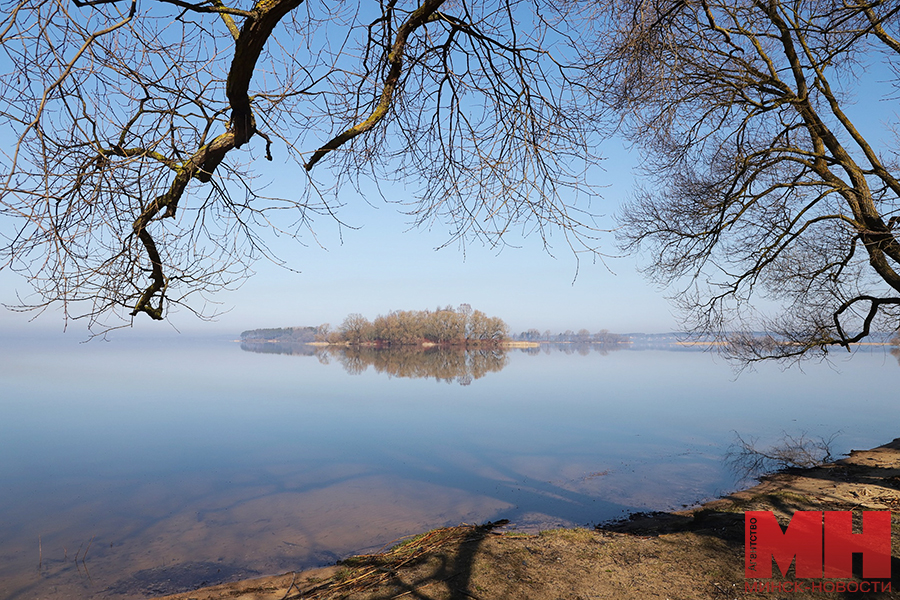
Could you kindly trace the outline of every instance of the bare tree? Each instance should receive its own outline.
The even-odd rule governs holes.
[[[345,341],[358,345],[365,341],[369,341],[374,334],[374,330],[372,324],[362,315],[358,313],[352,313],[345,318],[339,329],[339,331]]]
[[[601,106],[622,116],[623,129],[643,153],[648,182],[622,213],[625,247],[645,250],[650,257],[649,273],[663,283],[679,286],[677,295],[691,326],[703,332],[764,331],[769,335],[741,335],[733,349],[744,359],[799,357],[814,349],[851,345],[877,330],[897,331],[900,311],[900,249],[895,226],[900,218],[900,170],[895,143],[880,140],[897,122],[874,127],[852,113],[854,96],[878,94],[895,103],[900,63],[900,4],[879,0],[634,0],[605,3],[592,44],[583,46],[587,74]]]
[[[780,440],[768,447],[760,448],[756,439],[746,440],[735,431],[735,439],[726,452],[725,461],[732,472],[741,480],[746,479],[758,478],[762,475],[791,468],[811,468],[833,461],[832,448],[834,441],[841,433],[837,431],[827,438],[811,439],[804,431],[796,436],[784,432]]]
[[[583,171],[594,155],[577,104],[581,93],[554,52],[572,31],[559,8],[539,0],[334,2],[294,0],[15,0],[6,3],[0,27],[4,72],[0,78],[0,128],[14,137],[4,148],[0,178],[0,266],[24,274],[37,292],[22,304],[36,308],[62,304],[67,318],[85,318],[101,329],[129,323],[140,312],[159,320],[176,304],[203,314],[205,295],[242,281],[254,259],[271,257],[264,232],[309,237],[314,217],[336,214],[339,190],[360,185],[362,179],[409,182],[416,190],[404,208],[419,225],[438,219],[451,225],[451,240],[481,239],[496,245],[514,227],[537,233],[549,244],[550,231],[561,231],[563,240],[578,251],[592,248],[588,216],[567,191],[586,188]],[[270,198],[256,162],[261,155],[295,166],[296,197]],[[270,216],[283,208],[295,211],[292,220]],[[313,178],[313,168],[326,170],[321,181]]]

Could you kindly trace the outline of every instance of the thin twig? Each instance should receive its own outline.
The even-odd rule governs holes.
[[[80,567],[78,561],[78,557],[84,544],[83,545],[83,540],[79,547],[79,549],[76,553],[74,561],[76,566],[77,571],[80,573]]]
[[[82,564],[84,564],[85,559],[93,541],[95,536],[92,536],[91,540],[89,542],[88,546],[85,550],[84,554],[82,557]]]
[[[291,589],[294,587],[294,583],[296,575],[296,572],[293,572],[291,582],[284,595],[281,600],[286,600],[286,599],[290,593]],[[299,587],[298,590],[299,592]]]

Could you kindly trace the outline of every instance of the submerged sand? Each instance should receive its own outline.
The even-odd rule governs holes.
[[[871,450],[851,452],[847,458],[816,468],[781,472],[764,478],[759,485],[687,511],[636,515],[624,522],[595,529],[559,529],[532,535],[508,532],[496,524],[452,527],[431,531],[383,553],[354,557],[332,567],[232,583],[165,597],[169,600],[263,600],[320,599],[384,600],[398,598],[439,600],[462,599],[511,599],[560,600],[664,598],[676,599],[777,598],[900,598],[900,439]],[[744,578],[744,511],[772,510],[783,524],[798,510],[892,510],[892,580],[878,583],[889,591],[870,593],[807,591],[784,593],[754,591]],[[777,577],[771,581],[792,581],[793,568],[786,577]],[[858,580],[858,563],[853,571]]]

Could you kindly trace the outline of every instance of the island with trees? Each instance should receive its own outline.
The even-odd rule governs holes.
[[[335,331],[328,323],[315,327],[298,327],[250,330],[241,334],[242,342],[256,343],[268,342],[308,344],[312,343],[383,348],[419,346],[424,347],[497,347],[509,340],[509,327],[501,318],[489,316],[465,303],[455,308],[448,306],[431,310],[397,310],[378,316],[371,321],[359,313],[349,314]]]
[[[557,333],[530,328],[519,333],[510,333],[510,328],[501,318],[491,316],[464,303],[455,308],[448,306],[431,310],[395,310],[370,320],[361,314],[353,313],[347,316],[336,330],[329,325],[252,329],[241,333],[242,344],[255,346],[326,345],[371,347],[379,349],[421,347],[463,348],[536,347],[540,344],[581,344],[624,347],[632,343],[629,336],[612,333],[605,329],[592,333],[585,328]],[[288,354],[310,354],[310,350]]]

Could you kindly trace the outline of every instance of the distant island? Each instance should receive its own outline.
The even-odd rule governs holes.
[[[491,317],[466,305],[454,309],[449,307],[430,311],[393,311],[370,322],[360,314],[350,314],[336,331],[329,325],[252,329],[241,333],[242,346],[247,350],[256,352],[292,354],[314,354],[317,346],[367,347],[376,349],[401,348],[507,348],[534,349],[540,346],[557,348],[566,351],[652,350],[681,351],[704,351],[727,343],[721,335],[681,332],[616,334],[604,329],[594,333],[584,329],[555,333],[549,330],[528,329],[518,333],[509,333],[509,328],[502,319]],[[853,345],[856,352],[892,346],[891,352],[900,362],[900,336],[892,332],[871,333],[868,343]]]
[[[556,334],[531,329],[512,336],[506,323],[466,304],[454,308],[449,306],[432,310],[400,310],[377,316],[372,322],[358,313],[348,315],[336,330],[329,325],[255,329],[241,333],[242,350],[259,353],[315,356],[322,362],[338,361],[348,373],[359,374],[371,367],[392,377],[427,378],[467,385],[489,373],[500,371],[508,364],[507,352],[513,348],[530,353],[548,351],[555,346],[568,353],[604,352],[626,347],[628,339],[604,330],[594,334],[584,329]]]
[[[419,346],[430,347],[456,347],[463,348],[497,347],[509,340],[509,328],[501,318],[489,316],[467,304],[461,304],[457,309],[449,306],[432,310],[397,310],[378,316],[371,322],[361,314],[355,313],[347,316],[337,330],[332,330],[328,323],[315,327],[298,327],[250,330],[240,334],[243,342],[253,342],[298,343],[361,346],[381,348]]]
[[[584,329],[559,333],[529,329],[517,334],[510,334],[508,326],[501,318],[490,316],[466,303],[454,308],[450,306],[433,310],[399,310],[377,316],[372,322],[359,313],[349,314],[336,330],[329,325],[253,329],[241,333],[241,342],[255,344],[283,344],[336,345],[381,348],[419,347],[467,348],[536,346],[542,343],[573,344],[597,344],[611,346],[630,344],[631,338],[604,330],[594,333]]]

